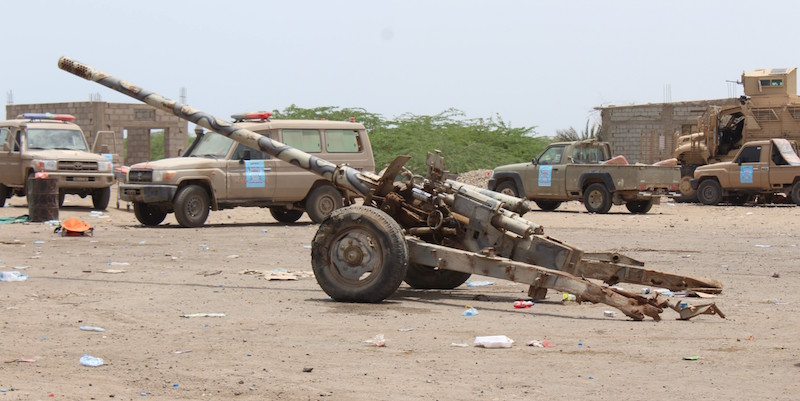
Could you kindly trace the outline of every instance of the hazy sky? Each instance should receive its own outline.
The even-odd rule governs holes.
[[[540,135],[553,135],[556,130],[573,126],[580,131],[588,119],[600,119],[594,106],[664,102],[667,84],[673,101],[722,98],[730,96],[728,80],[738,80],[745,69],[800,66],[795,33],[800,3],[792,1],[411,1],[112,1],[2,1],[4,49],[0,70],[0,89],[7,100],[10,91],[16,104],[89,100],[90,94],[99,93],[105,102],[136,102],[99,85],[77,78],[55,67],[62,54],[176,100],[182,86],[187,90],[187,104],[222,118],[248,110],[321,106],[360,107],[390,118],[403,113],[435,114],[454,106],[470,117],[489,117],[497,114],[514,126],[535,126]]]

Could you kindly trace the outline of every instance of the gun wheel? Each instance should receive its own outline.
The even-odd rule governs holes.
[[[359,205],[355,205],[335,210],[322,222],[312,243],[312,267],[319,286],[335,301],[375,303],[383,301],[395,292],[405,278],[408,267],[408,248],[401,228],[390,216],[378,209]]]
[[[413,288],[418,289],[454,289],[468,280],[471,274],[462,272],[441,269],[437,270],[431,267],[426,266],[413,263],[409,263],[408,269],[404,281]]]

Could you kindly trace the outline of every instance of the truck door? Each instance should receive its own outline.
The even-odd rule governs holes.
[[[13,127],[0,127],[0,183],[9,186],[19,186],[24,185],[24,173],[21,158],[21,145],[22,135],[20,130],[14,130]]]
[[[239,143],[227,163],[227,200],[261,200],[268,201],[274,199],[276,187],[276,175],[274,167],[275,160],[264,152],[247,147],[243,144]]]
[[[750,145],[743,148],[737,157],[734,161],[739,167],[729,170],[729,181],[732,189],[758,189],[768,187],[769,163],[769,157],[762,154],[768,146],[756,145]]]
[[[12,155],[10,141],[10,128],[0,127],[0,183],[5,184],[10,184],[11,174],[17,173],[12,164]]]
[[[565,145],[556,145],[548,148],[538,157],[535,169],[535,186],[525,186],[531,189],[533,193],[528,195],[529,198],[540,198],[544,199],[551,198],[562,198],[565,194],[565,174],[566,166],[564,162],[565,158],[563,154],[566,147]]]

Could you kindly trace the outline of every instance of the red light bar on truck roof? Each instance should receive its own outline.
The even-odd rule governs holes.
[[[46,120],[69,121],[75,121],[75,117],[71,115],[65,114],[38,113],[25,113],[18,117],[26,119],[37,120]]]
[[[250,112],[232,115],[231,118],[236,121],[251,120],[260,120],[264,121],[268,120],[272,116],[272,112],[260,111],[256,111],[254,112]]]

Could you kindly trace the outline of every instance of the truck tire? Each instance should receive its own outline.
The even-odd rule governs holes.
[[[110,197],[110,187],[96,189],[92,191],[92,201],[94,209],[101,210],[106,210],[109,203]]]
[[[174,205],[175,216],[179,224],[184,227],[202,227],[208,216],[210,203],[209,196],[203,187],[196,185],[187,185],[179,190],[175,198]]]
[[[468,280],[471,274],[462,272],[434,268],[413,263],[409,263],[404,281],[410,286],[416,289],[453,289],[459,286]]]
[[[289,209],[279,206],[274,207],[270,207],[270,213],[275,220],[282,223],[294,223],[302,216],[303,212],[302,210],[293,209]]]
[[[142,202],[134,202],[133,205],[135,216],[139,222],[146,226],[158,226],[166,217],[167,213],[158,208]]]
[[[594,183],[589,185],[584,192],[583,197],[584,205],[587,210],[592,213],[604,214],[608,212],[612,205],[611,196],[607,188],[602,183]]]
[[[9,188],[2,184],[0,184],[0,207],[4,207],[6,200],[10,195],[10,188]]]
[[[495,192],[498,192],[503,194],[512,196],[519,197],[519,193],[513,181],[504,181],[497,185]]]
[[[792,187],[790,195],[791,195],[791,199],[796,205],[800,205],[800,181],[796,181]],[[0,204],[1,207],[3,205],[1,204]]]
[[[306,211],[309,217],[314,223],[319,224],[331,213],[335,210],[341,208],[343,204],[342,195],[337,189],[329,185],[322,185],[312,190],[308,196],[305,205]]]
[[[638,214],[644,214],[648,213],[651,209],[653,205],[652,199],[648,200],[632,201],[626,202],[626,207],[631,213]]]
[[[722,199],[722,189],[720,184],[716,180],[712,179],[708,179],[701,182],[698,187],[697,193],[698,200],[702,203],[706,205],[717,205]]]
[[[318,283],[325,293],[336,301],[347,302],[378,303],[394,294],[406,276],[408,265],[408,247],[401,229],[397,222],[384,212],[378,209],[361,205],[355,205],[335,210],[321,223],[312,243],[312,267]]]
[[[541,210],[546,211],[552,211],[558,208],[562,202],[558,201],[540,200],[536,200],[535,202],[536,204]]]

